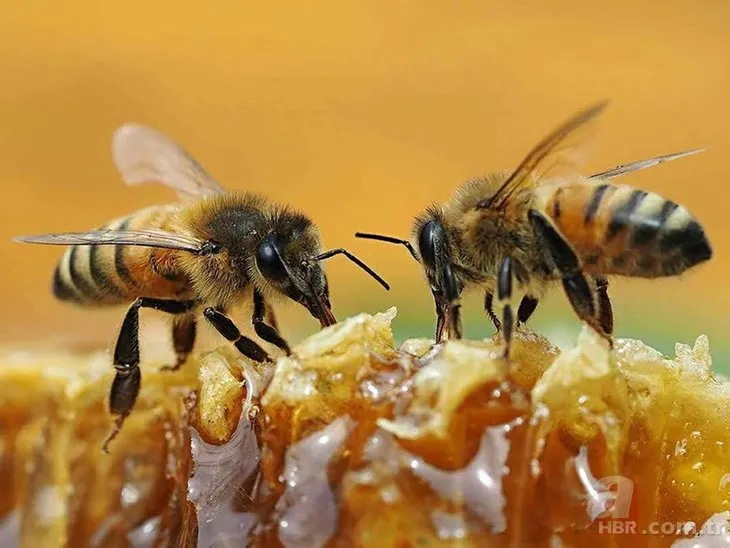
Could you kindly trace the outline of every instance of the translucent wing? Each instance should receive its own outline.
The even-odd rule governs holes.
[[[180,146],[162,134],[148,127],[129,123],[121,126],[115,131],[112,141],[112,153],[114,162],[125,183],[131,185],[148,182],[156,182],[161,183],[175,190],[181,199],[190,199],[222,193],[226,191],[203,168],[197,161]]]
[[[540,180],[548,178],[548,173],[574,174],[578,174],[587,157],[585,151],[586,145],[590,142],[589,135],[595,128],[593,123],[608,103],[604,101],[588,108],[575,115],[555,130],[534,147],[517,168],[505,181],[494,195],[478,204],[477,208],[503,208],[513,194],[518,190],[527,186],[539,184]]]
[[[206,242],[182,235],[156,230],[97,230],[93,231],[45,234],[41,235],[16,237],[14,241],[30,243],[53,245],[128,245],[160,248],[185,251],[193,253],[202,253],[205,249]]]
[[[592,175],[591,178],[596,178],[609,179],[623,175],[632,172],[655,166],[665,162],[670,161],[692,155],[705,151],[704,148],[695,149],[656,157],[627,164],[620,165],[606,171]]]

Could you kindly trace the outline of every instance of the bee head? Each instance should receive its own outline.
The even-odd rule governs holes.
[[[337,322],[331,310],[327,277],[319,262],[310,260],[319,253],[320,245],[316,234],[310,234],[310,229],[301,232],[273,231],[265,237],[258,247],[255,260],[257,267],[262,276],[273,289],[305,307],[320,323],[323,328]]]
[[[380,283],[387,291],[390,287],[382,278],[359,259],[348,251],[342,248],[321,252],[321,244],[316,230],[313,224],[307,220],[306,224],[300,223],[301,226],[292,228],[291,223],[276,224],[273,231],[265,237],[258,247],[256,255],[256,266],[267,282],[279,292],[302,305],[316,318],[320,321],[322,328],[337,322],[331,310],[328,281],[321,262],[336,255],[343,254]]]
[[[355,237],[403,245],[422,266],[431,290],[437,310],[438,322],[436,337],[438,341],[442,340],[446,326],[452,323],[452,313],[454,306],[458,306],[457,302],[464,286],[463,282],[454,267],[448,233],[443,221],[440,210],[434,207],[428,209],[424,215],[418,217],[415,224],[413,234],[418,247],[418,252],[408,240],[378,234],[358,232]]]
[[[450,324],[451,310],[462,292],[464,285],[454,268],[447,232],[439,214],[431,214],[428,218],[417,219],[415,231],[421,262],[432,293],[437,311],[438,321],[436,337],[437,341],[442,340],[446,325]]]
[[[450,302],[458,298],[461,291],[460,284],[454,274],[451,262],[446,233],[442,223],[437,219],[432,219],[424,224],[420,229],[418,235],[418,245],[423,266],[425,271],[433,294],[443,301]]]

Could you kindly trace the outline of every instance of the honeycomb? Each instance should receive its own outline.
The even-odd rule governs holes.
[[[113,371],[105,354],[0,352],[0,464],[3,488],[0,492],[0,546],[280,546],[284,547],[535,546],[726,546],[730,501],[730,382],[712,373],[708,339],[701,335],[692,347],[678,343],[675,357],[667,357],[637,340],[618,339],[612,352],[588,327],[581,332],[574,347],[561,351],[527,328],[517,331],[510,363],[502,359],[500,337],[482,341],[450,341],[438,346],[422,338],[395,345],[391,326],[396,310],[355,316],[311,336],[274,365],[250,363],[227,347],[199,355],[178,373],[160,372],[157,363],[145,363],[141,397],[107,456],[100,448],[112,422],[105,405]]]

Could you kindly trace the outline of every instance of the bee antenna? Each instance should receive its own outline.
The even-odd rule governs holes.
[[[418,254],[409,241],[404,239],[388,236],[376,234],[357,232],[354,237],[365,239],[369,239],[402,245],[407,249],[416,261],[420,262]]]
[[[344,255],[372,277],[387,290],[391,290],[389,284],[372,269],[361,260],[350,252],[343,248],[336,249],[324,252],[316,256],[312,257],[312,260],[317,261],[322,261],[337,255],[342,254]]]

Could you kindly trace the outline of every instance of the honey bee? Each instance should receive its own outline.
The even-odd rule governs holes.
[[[85,307],[129,304],[115,347],[113,363],[116,372],[108,402],[116,423],[102,449],[106,450],[136,403],[141,381],[138,329],[140,308],[150,308],[173,315],[172,337],[177,361],[165,369],[176,370],[186,361],[195,344],[197,312],[202,308],[204,318],[246,357],[259,362],[272,360],[267,352],[252,339],[243,335],[226,312],[253,295],[253,327],[257,336],[289,354],[291,349],[279,332],[270,300],[282,295],[304,306],[324,327],[337,323],[331,309],[327,278],[320,262],[339,254],[346,256],[388,290],[388,284],[356,256],[341,248],[323,252],[318,229],[307,216],[253,194],[226,192],[183,148],[152,128],[127,123],[115,131],[112,142],[113,161],[127,185],[156,181],[176,191],[180,203],[150,207],[112,221],[94,231],[18,237],[16,241],[69,246],[56,268],[52,285],[55,298]]]
[[[527,322],[549,285],[560,282],[576,314],[611,343],[614,324],[607,277],[613,275],[647,278],[675,276],[711,258],[712,249],[701,225],[684,207],[653,193],[612,182],[616,177],[696,153],[703,149],[680,152],[619,166],[587,177],[578,172],[585,155],[578,154],[606,101],[579,112],[541,141],[512,172],[495,173],[465,182],[444,205],[431,206],[415,219],[412,241],[370,233],[359,233],[355,236],[404,245],[423,268],[435,302],[437,319],[436,340],[462,337],[460,311],[462,290],[473,287],[485,288],[485,311],[504,339],[504,357],[508,357],[515,324]],[[500,313],[494,313],[495,294]]]

